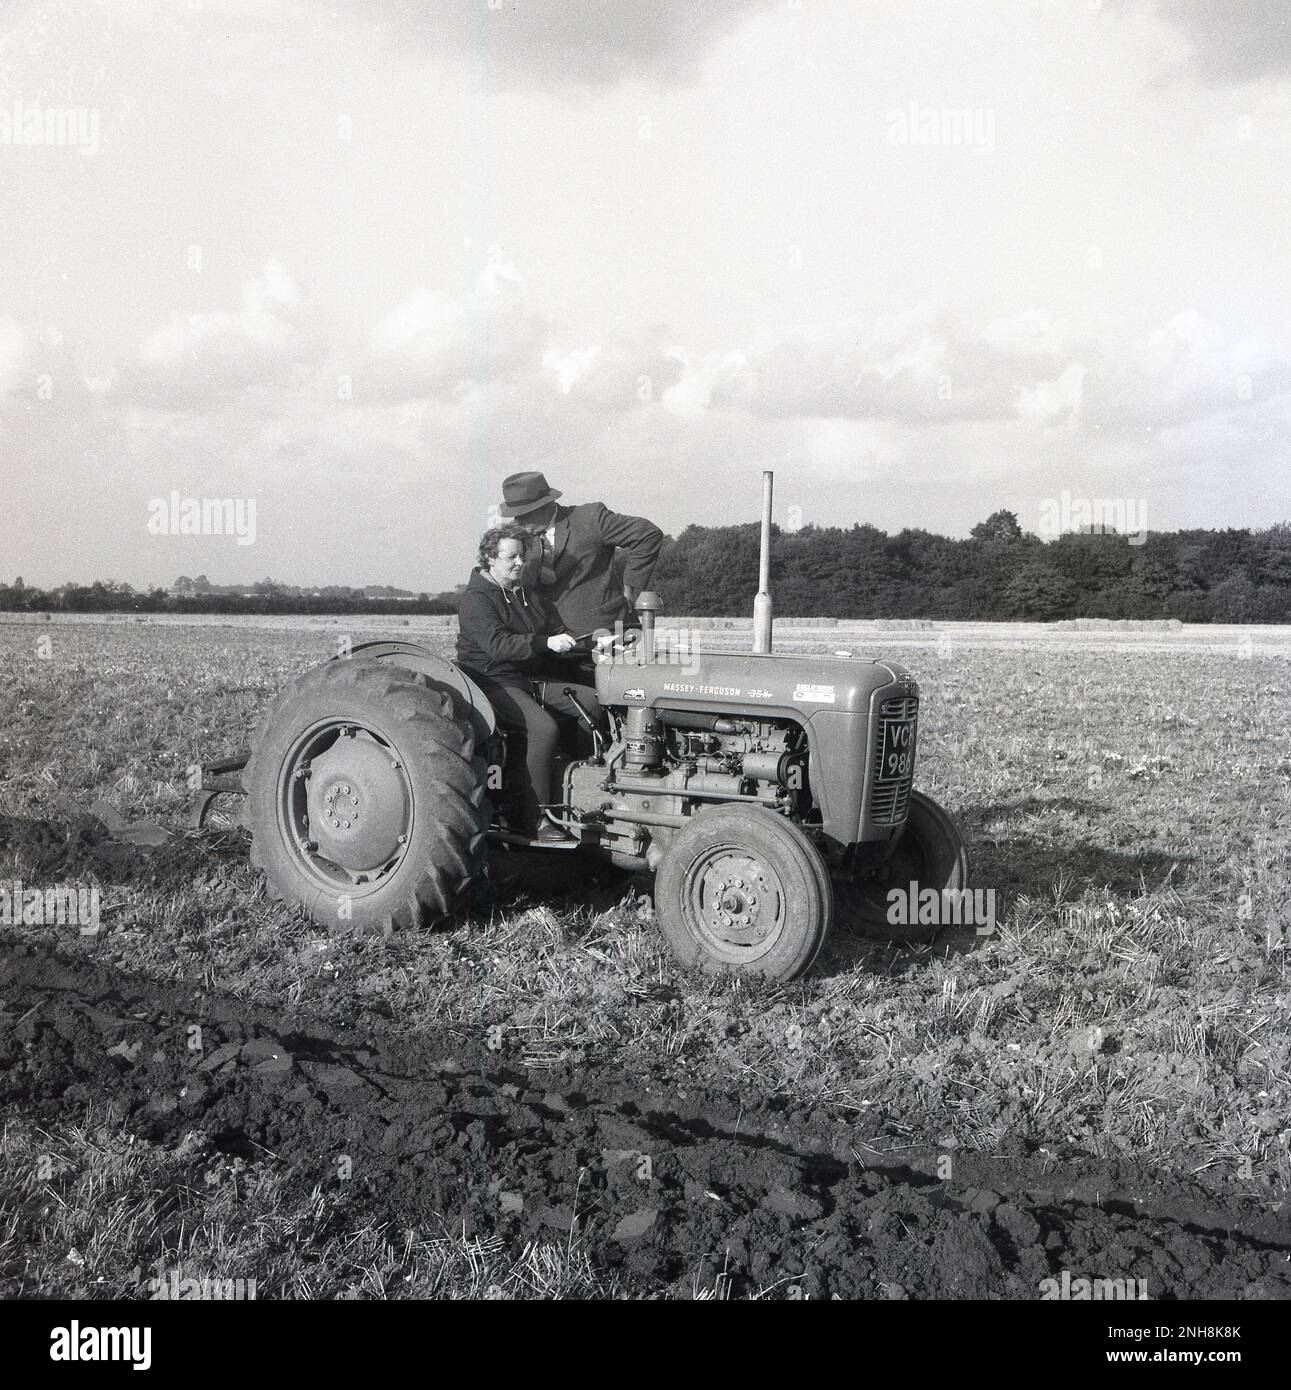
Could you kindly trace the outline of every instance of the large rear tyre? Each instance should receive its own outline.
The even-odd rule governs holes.
[[[456,707],[454,695],[425,676],[384,661],[339,658],[307,672],[279,695],[263,721],[245,776],[252,836],[251,857],[280,896],[305,908],[313,920],[335,930],[390,932],[451,911],[463,889],[485,871],[489,806],[482,760],[476,757],[470,718]]]
[[[891,858],[847,885],[838,884],[840,908],[848,920],[861,928],[865,935],[895,940],[917,941],[932,939],[944,924],[941,913],[936,923],[918,922],[918,912],[911,910],[925,889],[935,889],[938,895],[947,890],[962,890],[968,886],[969,864],[967,851],[955,821],[935,800],[915,790],[911,797],[906,827]],[[898,889],[905,899],[903,915],[908,919],[905,923],[889,921],[893,906],[888,894]]]
[[[830,930],[833,908],[832,886],[823,859],[813,843],[796,825],[767,808],[747,806],[718,807],[698,812],[672,839],[655,878],[656,915],[673,955],[683,966],[695,966],[712,973],[730,970],[787,982],[808,971],[819,953]]]

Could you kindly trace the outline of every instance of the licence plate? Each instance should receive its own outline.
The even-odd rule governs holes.
[[[917,718],[886,721],[882,724],[878,775],[882,778],[899,778],[909,775],[912,770],[915,745],[915,730]]]

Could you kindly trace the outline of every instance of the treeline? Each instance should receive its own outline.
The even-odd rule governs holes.
[[[1051,620],[1067,618],[1155,619],[1244,624],[1291,622],[1291,524],[1262,529],[1197,530],[1129,536],[1097,531],[1072,532],[1048,542],[1022,531],[1015,514],[1000,510],[961,541],[910,528],[892,536],[868,524],[845,528],[806,526],[791,532],[772,529],[772,589],[778,614],[848,618],[924,618],[936,620]],[[336,589],[312,593],[262,582],[252,594],[139,592],[108,580],[44,591],[17,582],[0,586],[0,611],[312,614],[358,613],[411,615],[456,613],[459,597],[456,591],[399,600]],[[665,542],[653,580],[667,614],[702,616],[749,615],[758,580],[759,527],[690,527]]]
[[[1188,622],[1291,623],[1291,525],[1283,523],[1266,530],[1196,530],[1131,537],[1104,532],[1072,532],[1047,542],[1022,530],[1014,513],[1000,510],[961,541],[910,528],[892,536],[868,524],[846,528],[805,526],[791,533],[772,528],[772,588],[776,612],[786,615],[850,618],[924,618],[936,620],[1052,620],[1068,618],[1179,619]],[[653,581],[669,614],[703,616],[750,614],[758,579],[759,527],[689,527],[664,547]]]
[[[85,585],[66,584],[50,591],[26,585],[19,577],[13,585],[0,584],[0,611],[88,613],[105,612],[198,614],[363,614],[440,615],[457,613],[459,595],[455,592],[424,594],[403,600],[375,596],[356,589],[346,591],[331,589],[316,593],[280,588],[261,588],[249,593],[227,591],[177,594],[156,587],[145,591],[109,580]]]

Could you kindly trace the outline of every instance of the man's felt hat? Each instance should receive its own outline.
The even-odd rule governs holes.
[[[562,495],[561,491],[549,487],[543,473],[534,471],[512,474],[503,481],[504,504],[499,508],[500,515],[508,517],[518,517],[543,507]]]

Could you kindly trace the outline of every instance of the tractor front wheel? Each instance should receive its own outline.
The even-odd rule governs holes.
[[[832,885],[819,850],[797,825],[762,807],[728,806],[699,811],[672,839],[655,878],[655,912],[672,953],[683,966],[697,966],[713,974],[727,969],[788,982],[810,969],[830,930],[833,907]]]

